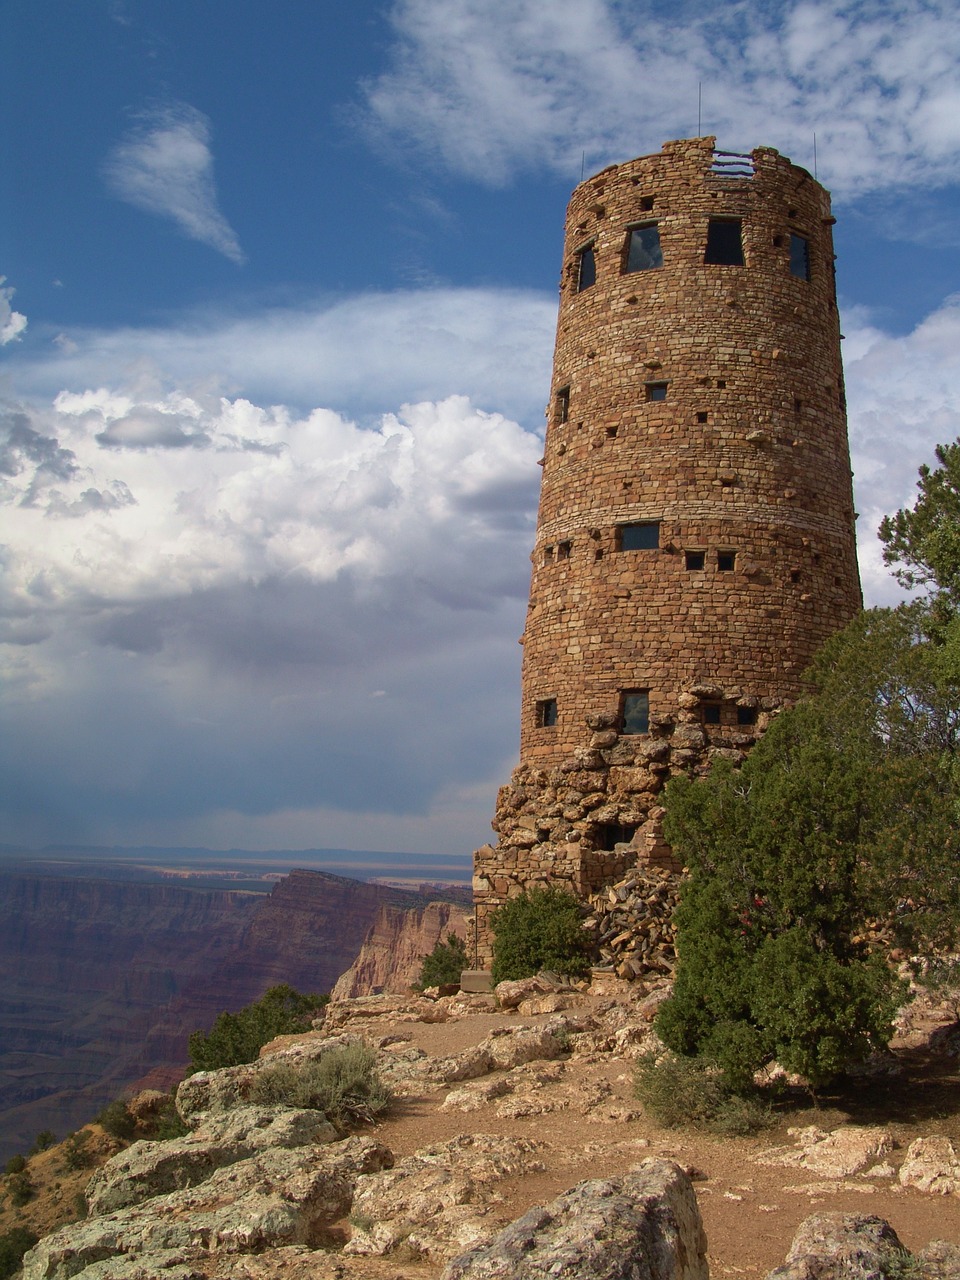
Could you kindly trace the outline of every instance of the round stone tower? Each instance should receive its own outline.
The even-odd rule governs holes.
[[[820,644],[860,608],[829,195],[808,173],[767,147],[745,156],[717,152],[710,137],[665,143],[661,152],[606,169],[577,187],[568,206],[555,357],[523,663],[520,767],[497,801],[498,844],[476,854],[477,963],[488,960],[486,913],[524,885],[560,879],[581,895],[604,885],[637,860],[671,861],[659,834],[657,795],[671,771],[705,767],[715,752],[740,758],[776,711],[803,691],[803,672]]]

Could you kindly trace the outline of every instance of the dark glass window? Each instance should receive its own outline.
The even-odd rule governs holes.
[[[668,382],[658,382],[656,383],[646,383],[646,399],[649,401],[663,401],[667,399]]]
[[[790,270],[792,275],[806,281],[810,281],[810,265],[809,242],[805,237],[795,233],[790,234]]]
[[[708,225],[708,234],[704,262],[708,264],[721,265],[744,265],[744,260],[741,236],[741,223],[739,219],[710,219]]]
[[[591,246],[580,251],[578,269],[578,293],[594,285],[596,280],[596,267],[594,250]]]
[[[750,707],[737,706],[737,725],[746,726],[755,725],[757,718],[757,713],[755,708]]]
[[[540,728],[556,726],[558,717],[557,699],[553,698],[536,701],[536,726]]]
[[[702,723],[710,725],[719,725],[721,722],[721,703],[704,703],[701,708]]]
[[[625,270],[630,273],[657,268],[663,266],[663,260],[658,227],[655,223],[640,227],[634,227],[630,231]]]
[[[735,566],[736,556],[735,552],[721,551],[717,553],[717,569],[722,572],[729,572],[734,570]]]
[[[619,551],[628,551],[646,549],[657,549],[659,545],[659,522],[645,522],[639,523],[626,524],[618,526],[617,544]]]
[[[627,690],[622,693],[621,712],[621,734],[646,734],[649,730],[649,696],[647,690]]]
[[[565,387],[558,390],[556,394],[556,422],[561,425],[569,421],[570,387]]]
[[[701,551],[687,551],[685,554],[685,566],[687,570],[700,570],[704,569],[705,563],[705,552]]]

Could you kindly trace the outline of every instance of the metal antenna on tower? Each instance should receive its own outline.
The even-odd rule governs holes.
[[[817,164],[817,145],[816,134],[814,131],[813,138],[813,148],[814,170],[814,177],[816,181],[818,179]]]
[[[580,181],[582,182],[584,178],[585,160],[585,150],[582,150],[581,165]]]
[[[698,124],[697,135],[698,137],[702,136],[702,81],[698,81]]]

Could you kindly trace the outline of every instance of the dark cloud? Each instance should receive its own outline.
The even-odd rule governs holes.
[[[173,449],[192,448],[206,449],[210,446],[210,439],[204,432],[196,430],[192,420],[183,418],[175,414],[161,411],[149,405],[138,405],[124,416],[113,420],[107,428],[95,437],[98,443],[107,448],[122,449],[138,449],[161,448]]]
[[[25,494],[17,490],[17,496],[23,505],[32,505],[41,489],[47,484],[58,481],[64,482],[72,478],[78,471],[76,456],[71,450],[61,447],[57,439],[37,431],[32,425],[27,412],[5,405],[0,410],[0,475],[12,478],[23,476],[33,470],[33,475]]]

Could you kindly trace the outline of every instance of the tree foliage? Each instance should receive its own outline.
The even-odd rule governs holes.
[[[573,976],[582,976],[589,971],[589,946],[581,925],[581,909],[576,897],[560,886],[533,887],[508,901],[491,914],[491,925],[494,936],[492,974],[494,983],[531,976],[543,969]]]
[[[722,1068],[730,1081],[743,1088],[760,1066],[773,1059],[817,1085],[845,1070],[888,1041],[891,1019],[902,990],[882,952],[868,945],[871,922],[885,920],[903,945],[913,948],[945,943],[955,936],[960,902],[960,856],[953,777],[959,726],[957,688],[942,661],[941,648],[924,634],[922,606],[897,609],[868,611],[826,646],[812,673],[817,692],[777,719],[738,771],[722,760],[702,779],[677,778],[667,787],[665,834],[691,870],[677,915],[679,964],[673,999],[663,1006],[656,1025],[666,1044],[681,1054],[700,1056]]]
[[[432,951],[424,958],[417,986],[422,990],[426,988],[451,983],[459,983],[462,971],[467,967],[466,943],[455,934],[449,932],[446,942],[438,941]]]
[[[903,991],[882,949],[869,941],[877,921],[911,952],[955,945],[960,919],[960,836],[957,825],[960,760],[960,441],[937,449],[938,469],[922,468],[917,503],[882,522],[883,553],[904,586],[927,588],[927,596],[895,610],[868,610],[824,647],[811,672],[812,694],[776,720],[739,770],[721,760],[704,779],[677,778],[667,787],[665,833],[691,871],[677,915],[679,964],[673,998],[661,1007],[656,1027],[674,1051],[715,1064],[736,1087],[746,1088],[758,1067],[773,1059],[818,1086],[848,1068],[889,1039],[891,1017]]]
[[[12,1277],[19,1269],[24,1254],[38,1242],[38,1236],[32,1231],[27,1228],[17,1226],[0,1235],[0,1280],[4,1280],[8,1277]]]
[[[262,1046],[277,1036],[308,1030],[329,996],[299,993],[287,984],[280,984],[269,989],[261,999],[234,1013],[222,1012],[209,1032],[195,1031],[189,1038],[190,1071],[214,1070],[255,1060]]]
[[[940,466],[933,469],[925,465],[920,468],[919,495],[913,507],[902,509],[892,516],[885,517],[880,526],[880,536],[884,544],[883,558],[886,563],[900,566],[893,571],[897,580],[906,588],[924,587],[931,591],[938,605],[945,606],[955,614],[960,603],[960,439],[952,444],[937,446],[935,453]]]

